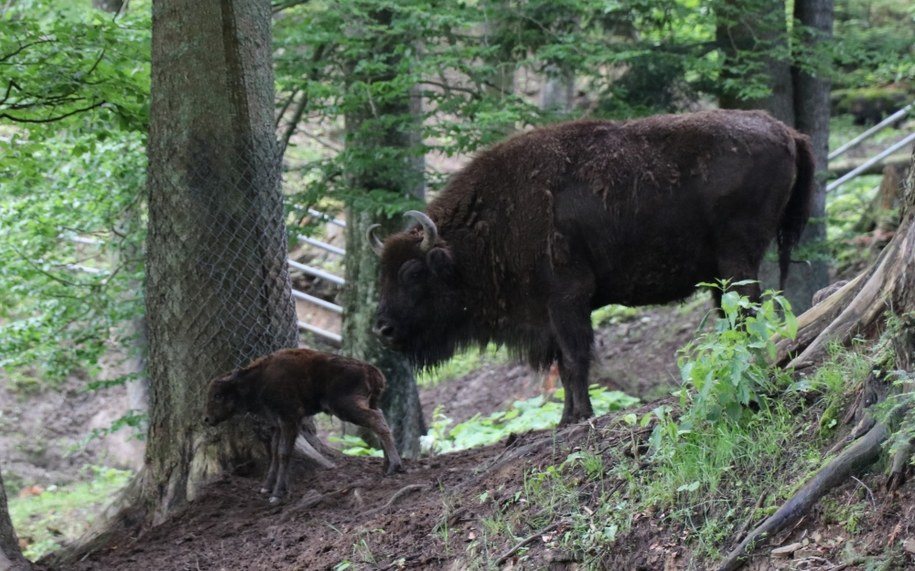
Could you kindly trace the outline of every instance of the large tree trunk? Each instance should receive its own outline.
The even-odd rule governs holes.
[[[269,0],[172,0],[153,3],[152,77],[149,146],[149,231],[147,251],[147,305],[151,390],[145,495],[156,524],[195,497],[201,486],[221,471],[256,467],[266,453],[247,422],[232,422],[213,432],[201,423],[207,380],[278,348],[297,346],[296,322],[287,265],[278,147],[274,131],[274,94],[271,52],[271,5]]]
[[[8,511],[8,506],[4,483],[0,473],[0,571],[23,571],[31,568],[31,565],[22,555],[14,529]]]
[[[365,200],[357,198],[362,193],[382,191],[389,193],[392,201],[403,202],[403,196],[424,197],[423,158],[415,153],[421,128],[420,99],[417,94],[406,91],[398,94],[384,94],[366,101],[360,110],[346,114],[348,166],[347,183],[356,198],[347,205],[347,253],[345,270],[347,285],[344,295],[343,353],[374,364],[386,375],[387,388],[381,399],[381,407],[393,433],[398,449],[405,458],[419,456],[419,438],[425,431],[425,424],[412,368],[403,356],[385,349],[372,332],[377,301],[378,260],[366,239],[366,231],[372,223],[382,223],[384,228],[379,234],[401,228],[404,220],[398,216],[392,220],[364,209]],[[410,39],[394,37],[389,33],[380,35],[369,47],[374,57],[384,56],[386,65],[383,71],[374,70],[367,75],[357,73],[354,61],[350,75],[351,81],[372,85],[393,80],[396,72],[397,47]],[[371,16],[375,22],[353,22],[354,33],[362,33],[379,25],[386,29],[391,26],[393,15],[388,9]]]

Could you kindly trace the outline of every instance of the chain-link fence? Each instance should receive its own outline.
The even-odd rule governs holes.
[[[254,358],[282,347],[296,347],[298,338],[287,260],[279,160],[271,145],[234,150],[202,142],[190,145],[157,160],[153,153],[150,159],[150,210],[147,267],[151,351],[167,351],[157,359],[164,366],[193,363],[196,368],[210,372],[243,365]],[[158,357],[151,355],[152,366]]]

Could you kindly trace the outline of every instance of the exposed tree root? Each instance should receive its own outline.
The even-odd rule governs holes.
[[[908,473],[910,470],[910,466],[912,455],[912,447],[910,442],[904,442],[898,447],[893,459],[889,475],[886,484],[886,490],[892,492],[898,490],[907,480]]]
[[[427,488],[427,486],[423,484],[411,484],[402,488],[392,495],[392,497],[383,505],[366,511],[361,514],[365,517],[383,511],[392,505],[402,497],[411,492],[422,490]]]
[[[911,290],[915,280],[911,272],[911,262],[915,257],[915,203],[915,189],[910,188],[913,182],[911,173],[907,195],[906,213],[896,234],[871,267],[799,317],[797,339],[780,341],[777,363],[791,368],[800,369],[816,363],[825,356],[829,343],[836,342],[846,344],[857,334],[873,330],[879,319],[889,309],[899,312],[912,311],[915,307],[915,299]]]
[[[733,550],[719,567],[717,571],[734,571],[742,566],[747,555],[748,548],[779,532],[806,513],[820,498],[849,477],[875,461],[879,456],[881,443],[887,436],[887,426],[878,422],[860,439],[850,446],[841,454],[822,469],[794,496],[760,525],[748,534],[746,538]]]
[[[523,539],[518,543],[503,554],[495,561],[495,566],[499,567],[506,562],[509,558],[526,545],[543,535],[562,525],[569,523],[564,520],[557,520],[538,531]]]

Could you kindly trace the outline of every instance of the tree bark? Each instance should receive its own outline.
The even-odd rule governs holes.
[[[266,453],[248,422],[228,422],[217,430],[206,429],[201,421],[208,379],[278,348],[297,346],[296,322],[287,266],[279,155],[274,129],[274,93],[271,54],[271,6],[269,0],[172,0],[153,3],[153,47],[149,147],[149,233],[147,247],[147,309],[151,394],[145,495],[154,525],[194,498],[209,479],[226,470],[259,468]]]
[[[794,13],[795,21],[803,26],[798,36],[807,56],[803,67],[795,66],[792,70],[794,102],[795,128],[810,136],[816,161],[817,185],[811,211],[811,218],[798,246],[814,253],[806,264],[794,264],[785,289],[795,313],[799,314],[810,308],[813,294],[829,282],[828,266],[822,252],[816,255],[817,247],[826,240],[826,175],[828,168],[828,147],[830,108],[830,82],[826,73],[818,74],[811,72],[811,65],[816,48],[831,39],[833,20],[833,0],[795,0]]]
[[[32,567],[29,561],[24,558],[21,552],[13,525],[9,515],[8,506],[4,483],[0,473],[0,571],[22,571],[30,569]]]
[[[378,260],[366,239],[366,231],[372,223],[383,223],[383,231],[399,230],[404,221],[398,216],[392,220],[366,209],[359,196],[371,191],[389,193],[392,201],[404,202],[403,196],[424,197],[423,156],[416,153],[421,131],[420,99],[417,93],[406,92],[372,97],[363,103],[360,109],[346,114],[348,166],[347,183],[354,194],[347,207],[347,254],[345,263],[346,285],[343,297],[344,315],[342,331],[344,354],[375,364],[386,374],[387,386],[381,400],[381,407],[393,433],[398,450],[404,457],[417,457],[420,451],[419,438],[426,430],[413,370],[405,358],[384,348],[372,332],[377,303]],[[384,70],[359,74],[354,61],[348,75],[351,82],[361,82],[369,86],[392,81],[396,75],[397,47],[412,40],[386,33],[366,44],[371,53],[384,58]],[[382,10],[370,16],[374,21],[353,23],[353,33],[362,33],[377,26],[390,30],[394,16],[390,10]],[[390,121],[399,117],[404,121]],[[370,436],[360,430],[364,438]]]

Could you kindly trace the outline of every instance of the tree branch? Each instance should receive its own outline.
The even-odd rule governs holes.
[[[13,116],[8,113],[0,113],[0,118],[6,118],[14,122],[23,123],[50,123],[58,121],[77,114],[97,108],[107,103],[107,102],[103,100],[89,106],[71,111],[55,117],[40,119],[21,118]]]
[[[47,39],[36,40],[36,41],[25,44],[21,44],[19,48],[16,50],[7,54],[0,56],[0,62],[4,62],[12,58],[21,53],[30,47],[44,43],[52,43],[57,40]]]

